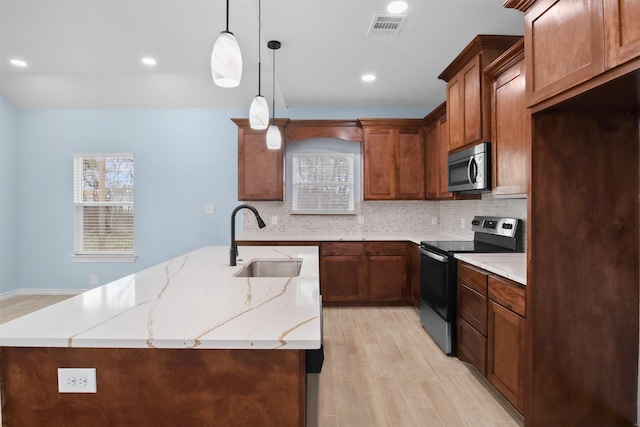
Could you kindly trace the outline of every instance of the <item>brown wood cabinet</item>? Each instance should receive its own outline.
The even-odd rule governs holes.
[[[488,290],[489,302],[488,306],[487,353],[487,368],[486,375],[489,380],[510,402],[519,412],[524,413],[524,373],[525,305],[525,287],[515,282],[494,276],[489,276]]]
[[[421,200],[425,198],[424,177],[424,150],[423,121],[418,119],[358,119],[364,130],[363,142],[364,160],[364,200]]]
[[[520,412],[524,412],[524,375],[525,303],[525,286],[472,266],[463,262],[458,262],[458,284],[457,353],[458,358],[475,366],[507,399]]]
[[[516,36],[478,35],[471,42],[438,77],[447,82],[447,99],[446,103],[449,138],[449,144],[448,151],[456,150],[467,145],[480,142],[489,141],[491,136],[490,113],[490,82],[483,73],[484,68],[521,38]]]
[[[504,5],[525,11],[525,47],[528,105],[532,106],[564,91],[582,84],[605,72],[640,57],[640,2],[633,0],[553,0],[521,1],[509,0]],[[640,68],[640,61],[628,68],[631,70]],[[617,78],[617,74],[610,77]]]
[[[486,373],[487,337],[487,283],[488,277],[487,273],[460,261],[458,267],[457,316],[457,356],[460,360],[473,364],[484,376]]]
[[[366,261],[366,285],[367,301],[374,301],[400,302],[409,300],[409,265],[410,259],[407,255],[407,242],[365,242],[364,245]]]
[[[409,304],[411,300],[410,288],[411,257],[408,251],[409,242],[392,242],[383,241],[379,242],[321,242],[320,271],[321,291],[325,305],[375,305],[388,303],[393,304]]]
[[[363,243],[359,242],[325,242],[321,243],[320,261],[321,293],[323,298],[323,302],[356,302],[365,300],[365,288],[362,283],[362,278],[364,274],[364,263],[363,256],[364,252]]]
[[[277,150],[268,149],[266,145],[266,130],[252,130],[247,119],[231,119],[238,127],[238,200],[245,201],[284,201],[284,155],[285,151],[284,144]],[[284,132],[282,127],[287,119],[276,123],[281,127],[281,132]]]
[[[491,82],[492,184],[492,194],[522,194],[528,191],[529,139],[528,124],[527,118],[524,61],[524,40],[520,40],[511,48],[489,65],[484,71]]]
[[[427,200],[434,200],[453,199],[454,195],[448,191],[448,156],[449,146],[448,137],[449,139],[446,111],[446,102],[440,105],[425,117],[425,134],[426,194]]]

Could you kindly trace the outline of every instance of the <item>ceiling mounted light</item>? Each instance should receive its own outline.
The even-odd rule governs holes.
[[[373,74],[364,74],[361,78],[362,81],[367,82],[371,82],[376,80],[376,76]]]
[[[157,61],[154,59],[149,57],[145,57],[141,59],[141,62],[145,64],[146,65],[153,66],[157,64]]]
[[[403,1],[393,1],[387,6],[387,10],[389,13],[396,14],[405,12],[407,10],[408,6],[407,2]]]
[[[13,65],[19,67],[26,67],[27,65],[28,64],[24,61],[19,59],[11,59],[10,62]]]
[[[272,79],[273,95],[273,102],[272,109],[273,111],[272,122],[267,131],[267,147],[270,149],[280,149],[282,142],[282,137],[280,131],[278,127],[275,123],[275,68],[275,51],[281,47],[281,43],[278,41],[268,41],[268,47],[273,50],[273,75]]]
[[[211,66],[212,76],[215,84],[219,86],[229,88],[239,86],[242,73],[242,57],[239,45],[233,33],[229,32],[229,0],[226,1],[226,30],[221,32],[216,41],[213,48],[211,60]]]
[[[260,43],[261,35],[261,2],[259,1],[259,15],[258,38],[258,51],[259,55],[258,70],[259,70],[258,77],[258,94],[254,97],[249,110],[249,121],[251,129],[262,130],[267,129],[269,122],[269,109],[267,101],[261,94],[261,41]]]

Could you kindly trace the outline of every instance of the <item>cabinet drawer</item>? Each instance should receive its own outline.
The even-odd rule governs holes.
[[[402,256],[406,255],[407,243],[403,242],[365,242],[364,245],[365,255],[381,255],[394,256],[392,255]]]
[[[464,263],[458,263],[458,282],[462,283],[466,286],[485,296],[487,295],[487,281],[488,275],[482,271]]]
[[[525,287],[518,283],[505,279],[494,276],[489,276],[488,283],[488,290],[489,298],[506,308],[518,314],[523,317],[525,317]]]
[[[486,336],[487,330],[487,298],[471,289],[459,283],[458,286],[458,315],[467,321],[471,325],[481,333]]]
[[[360,242],[328,242],[321,244],[321,256],[331,256],[354,255],[363,255],[363,244]]]
[[[482,375],[486,375],[487,338],[470,325],[463,319],[458,316],[457,329],[457,342],[458,346],[457,351],[457,356],[460,360],[471,363],[480,371]]]

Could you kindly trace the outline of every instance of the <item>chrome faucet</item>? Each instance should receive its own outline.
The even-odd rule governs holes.
[[[264,228],[266,225],[263,220],[260,216],[256,208],[247,204],[241,204],[234,209],[231,216],[231,237],[230,260],[230,266],[236,266],[236,259],[238,255],[238,251],[237,244],[235,238],[235,216],[237,212],[241,209],[247,209],[251,210],[254,214],[256,218],[259,228]]]

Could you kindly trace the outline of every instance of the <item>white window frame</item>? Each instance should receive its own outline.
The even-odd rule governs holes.
[[[83,188],[82,175],[83,160],[89,158],[112,157],[134,158],[133,153],[76,153],[73,155],[74,193],[74,253],[71,258],[75,262],[135,262],[136,258],[134,249],[122,251],[104,251],[86,250],[82,247],[83,237],[83,218],[82,211],[85,206],[127,206],[134,210],[134,202],[119,201],[115,202],[84,201],[82,195]],[[135,234],[135,218],[134,221],[134,229],[131,231]]]
[[[338,215],[351,215],[355,214],[355,205],[354,201],[355,197],[355,157],[353,153],[292,153],[292,214],[297,214]],[[298,182],[295,171],[297,161],[312,157],[325,157],[346,159],[348,162],[349,176],[347,181],[317,182],[313,183],[303,182],[305,183]],[[349,196],[348,207],[345,209],[328,209],[324,208],[312,209],[302,209],[298,207],[298,191],[301,187],[309,185],[325,186],[329,187],[336,186],[345,186],[349,187]]]

